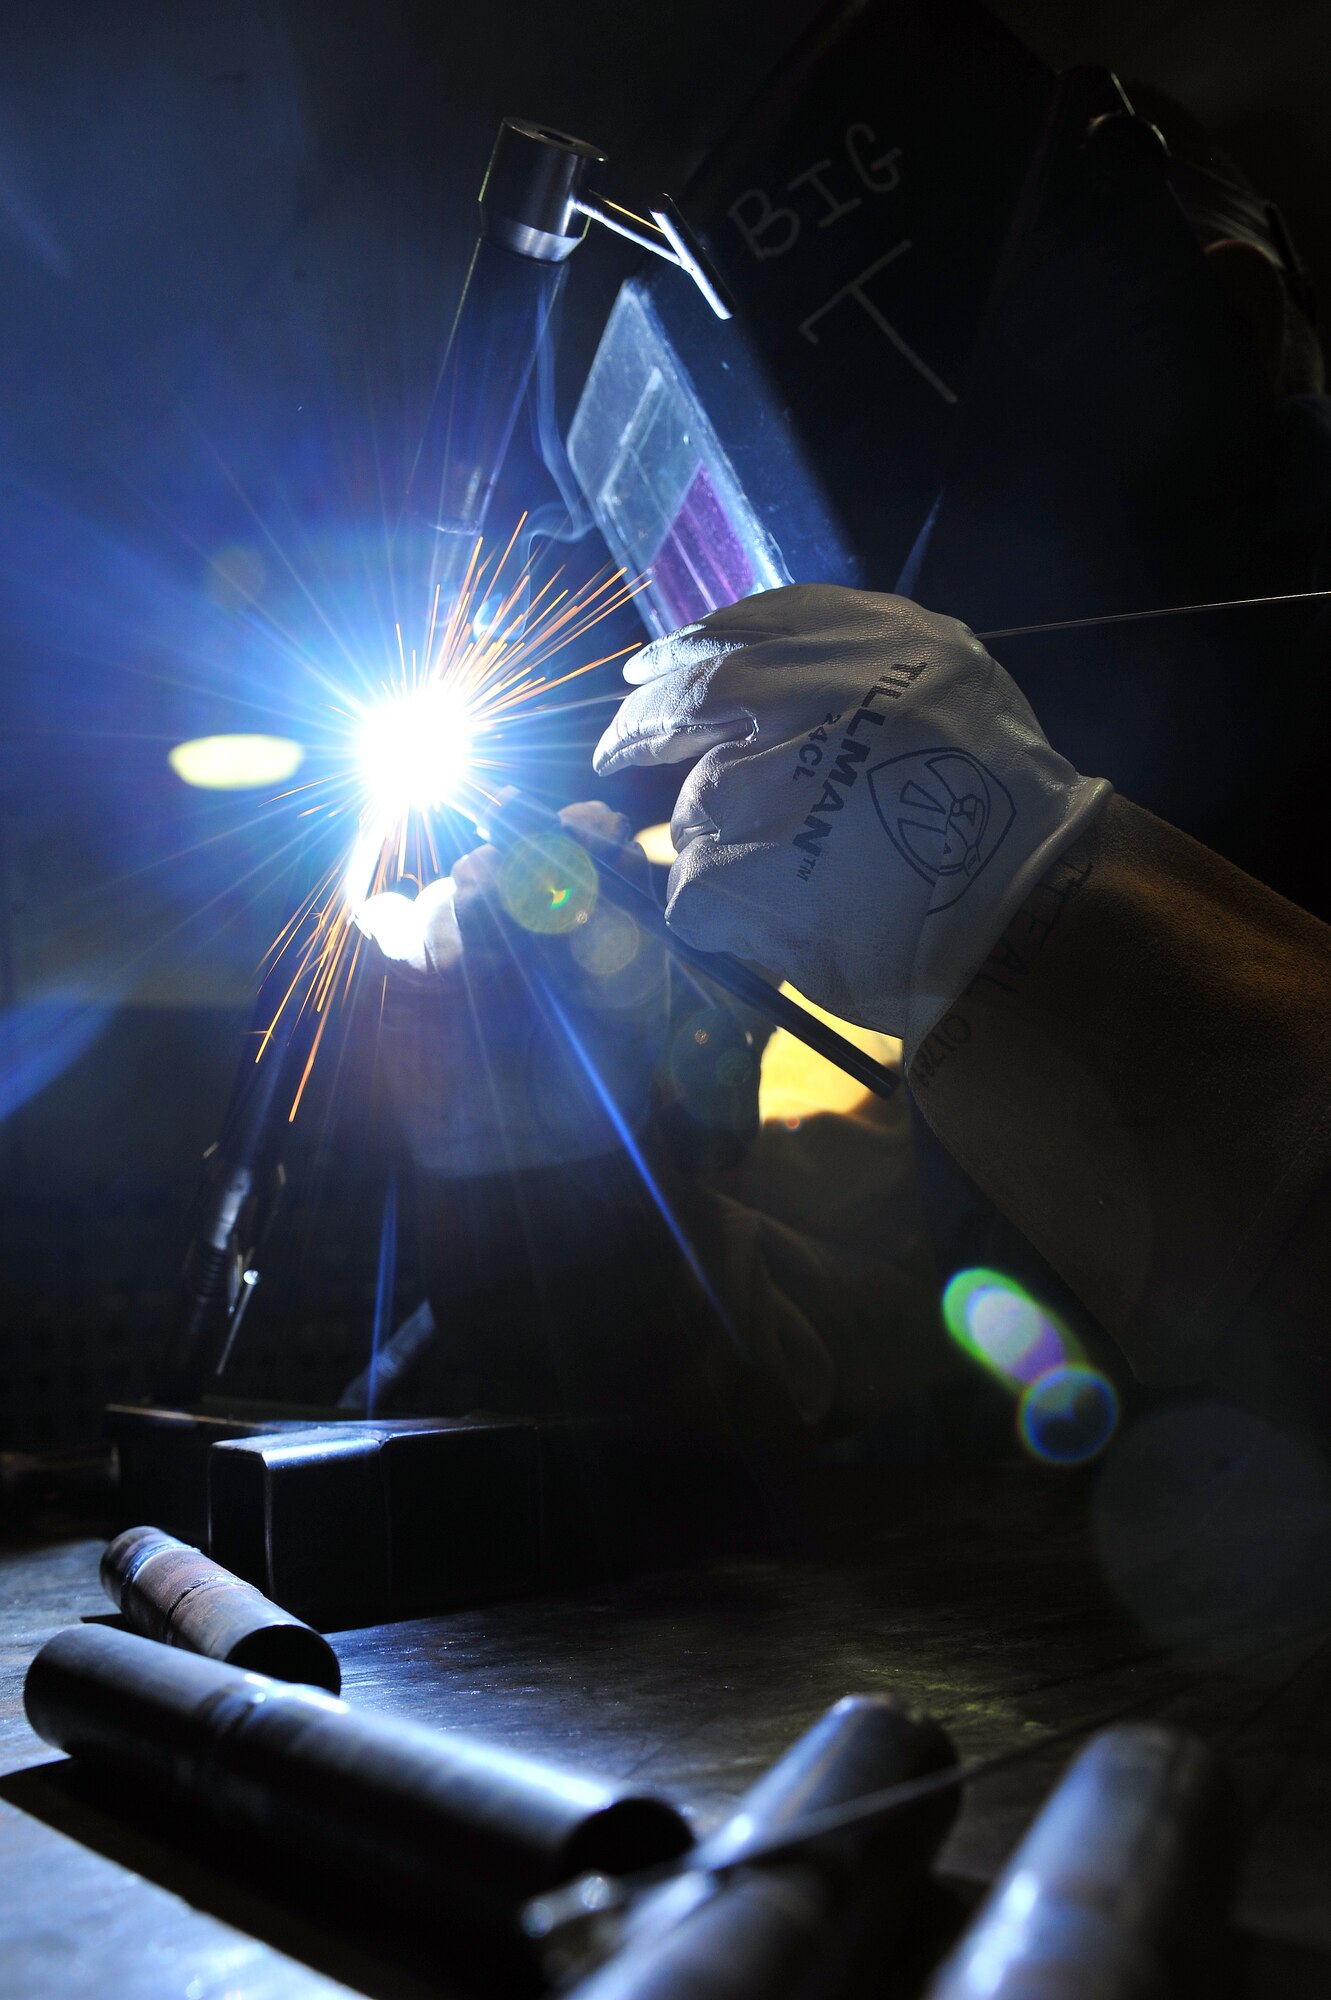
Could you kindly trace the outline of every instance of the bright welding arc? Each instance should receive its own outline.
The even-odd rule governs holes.
[[[440,872],[434,836],[439,817],[457,814],[474,821],[477,799],[491,806],[515,775],[505,733],[524,714],[536,715],[551,691],[634,649],[629,644],[547,678],[550,663],[645,586],[646,578],[628,582],[622,569],[575,588],[561,586],[562,570],[537,585],[528,562],[512,563],[525,514],[496,559],[477,539],[456,595],[446,601],[437,585],[431,590],[420,645],[408,647],[397,627],[395,653],[373,699],[348,696],[336,712],[346,745],[341,777],[324,793],[321,808],[355,815],[356,833],[268,953],[270,969],[285,959],[292,968],[257,1055],[285,1044],[292,1022],[311,1011],[318,1017],[290,1113],[293,1119],[334,1005],[348,993],[362,942],[355,915],[368,898],[410,874],[423,881]]]

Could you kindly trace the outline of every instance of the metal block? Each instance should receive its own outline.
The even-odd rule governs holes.
[[[305,1412],[283,1418],[266,1410],[259,1414],[243,1410],[224,1414],[139,1404],[110,1404],[106,1412],[106,1429],[116,1449],[118,1468],[118,1500],[114,1522],[118,1530],[149,1520],[192,1544],[205,1545],[208,1528],[207,1460],[212,1444],[221,1440],[307,1427],[311,1419]]]
[[[368,1622],[531,1587],[542,1574],[541,1499],[538,1441],[536,1425],[508,1420],[459,1419],[384,1425],[341,1424],[219,1442],[209,1454],[209,1546],[214,1558],[315,1624]]]

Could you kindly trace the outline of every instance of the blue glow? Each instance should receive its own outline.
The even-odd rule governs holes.
[[[619,1139],[692,1275],[737,1351],[747,1355],[729,1315],[712,1286],[691,1244],[678,1223],[641,1150],[632,1131],[564,1011],[545,980],[538,981],[545,1001],[564,1034]]]
[[[374,1416],[377,1396],[377,1372],[379,1356],[391,1333],[396,1277],[397,1249],[397,1183],[395,1174],[390,1174],[385,1193],[377,1275],[371,1352],[366,1395],[366,1416]]]
[[[1118,1425],[1119,1399],[1112,1383],[1098,1370],[1081,1362],[1051,1369],[1025,1390],[1018,1405],[1017,1426],[1020,1440],[1032,1455],[1051,1465],[1070,1466],[1086,1463],[1105,1449]]]
[[[473,637],[479,641],[484,639],[495,625],[504,603],[503,593],[492,593],[484,599],[476,612],[472,625]]]
[[[86,1052],[100,1034],[112,1010],[109,1005],[68,1000],[40,1002],[12,1007],[0,1014],[0,1123],[45,1089]]]

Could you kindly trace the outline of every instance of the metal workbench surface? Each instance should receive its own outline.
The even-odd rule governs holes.
[[[849,1691],[891,1690],[932,1709],[968,1759],[1025,1742],[1033,1755],[970,1787],[939,1865],[940,1890],[924,1922],[940,1945],[1003,1860],[1074,1747],[1051,1733],[1121,1712],[1193,1728],[1230,1761],[1249,1816],[1235,1946],[1243,1991],[1290,2000],[1331,1990],[1331,1642],[1314,1623],[1293,1631],[1262,1580],[1308,1529],[1308,1517],[1252,1519],[1242,1564],[1192,1545],[1166,1597],[1213,1582],[1214,1644],[1195,1616],[1183,1637],[1142,1598],[1130,1609],[1105,1580],[1104,1525],[1095,1480],[1015,1466],[823,1470],[806,1483],[786,1536],[796,1552],[720,1560],[701,1568],[334,1635],[348,1701],[366,1709],[469,1731],[569,1764],[664,1790],[706,1828],[827,1704]],[[22,1713],[22,1676],[37,1646],[60,1627],[111,1611],[96,1581],[101,1540],[69,1520],[31,1519],[13,1531],[0,1563],[0,1989],[10,1996],[120,1996],[120,2000],[290,2000],[349,1991],[386,1996],[502,1990],[481,1962],[460,1973],[380,1913],[306,1881],[292,1883],[150,1797],[131,1797],[77,1769],[31,1734]]]

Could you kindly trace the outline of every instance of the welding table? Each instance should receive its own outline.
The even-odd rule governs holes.
[[[952,1731],[963,1757],[980,1756],[1120,1706],[1195,1730],[1225,1754],[1238,1777],[1250,1819],[1235,1951],[1241,1993],[1290,2000],[1331,1992],[1331,1651],[1325,1634],[1304,1635],[1252,1672],[1188,1667],[1150,1643],[1107,1594],[1093,1559],[1084,1481],[1021,1465],[911,1468],[824,1467],[805,1477],[803,1555],[729,1560],[595,1590],[502,1603],[335,1635],[348,1701],[366,1709],[469,1730],[548,1757],[658,1787],[688,1806],[703,1830],[828,1703],[846,1692],[889,1688],[925,1705]],[[119,2000],[290,2000],[349,1991],[383,1997],[496,1991],[483,1974],[445,1975],[378,1913],[273,1878],[144,1798],[122,1799],[41,1744],[24,1722],[20,1687],[31,1654],[58,1627],[110,1611],[96,1580],[101,1541],[69,1517],[31,1519],[11,1533],[0,1559],[0,1983],[6,1997],[119,1995]],[[956,1931],[1072,1751],[1056,1744],[970,1788],[909,1947],[923,1965]]]

